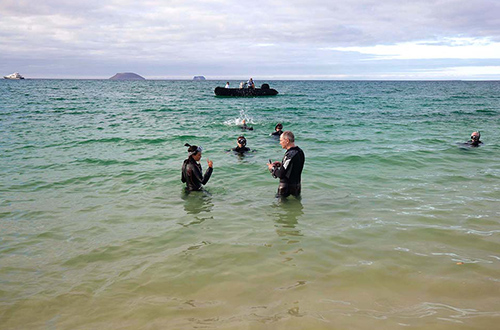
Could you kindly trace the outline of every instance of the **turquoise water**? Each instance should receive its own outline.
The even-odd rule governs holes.
[[[0,184],[0,322],[2,329],[159,329],[401,329],[495,329],[500,316],[500,108],[500,82],[425,82],[271,81],[270,85],[281,93],[277,97],[253,98],[216,98],[212,90],[225,82],[157,81],[124,82],[97,80],[27,80],[0,82],[1,179]],[[277,141],[268,135],[278,121],[296,134],[296,142],[306,153],[301,200],[277,201],[274,197],[278,182],[267,172],[267,159],[280,160],[284,152]],[[185,142],[204,146],[202,165],[206,170],[206,158],[214,161],[214,172],[204,193],[184,194],[179,172],[186,155]],[[243,132],[254,152],[242,158],[227,152]],[[461,145],[475,129],[481,131],[484,146],[469,149]],[[254,131],[241,132],[238,126],[244,118]]]

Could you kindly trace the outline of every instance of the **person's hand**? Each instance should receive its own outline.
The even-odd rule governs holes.
[[[210,168],[213,168],[213,162],[207,158],[207,163]]]
[[[268,169],[271,170],[274,168],[272,167],[279,167],[281,166],[281,162],[277,161],[276,161],[272,163],[267,163]]]

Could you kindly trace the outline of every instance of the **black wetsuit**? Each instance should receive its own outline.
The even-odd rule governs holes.
[[[469,140],[469,141],[464,144],[471,146],[472,147],[477,147],[482,144],[484,143],[478,140],[478,141],[473,140]]]
[[[282,136],[280,135],[284,132],[282,131],[276,131],[270,134],[273,136]]]
[[[188,191],[198,191],[202,189],[202,185],[207,183],[212,173],[213,168],[209,167],[203,176],[202,172],[202,168],[200,164],[190,157],[185,160],[182,166],[182,170],[181,181],[186,184]]]
[[[250,127],[245,124],[243,124],[243,125],[239,127],[243,130],[253,130],[253,127]]]
[[[297,145],[287,150],[282,161],[281,166],[275,167],[271,171],[273,177],[281,179],[280,180],[277,196],[281,196],[286,197],[290,195],[299,196],[301,192],[301,175],[305,160],[304,152]]]
[[[249,148],[245,146],[240,148],[239,146],[232,149],[232,151],[236,153],[242,154],[250,151],[250,148]]]

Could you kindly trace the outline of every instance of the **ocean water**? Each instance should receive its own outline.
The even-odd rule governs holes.
[[[224,81],[181,81],[29,80],[0,82],[0,329],[451,329],[495,329],[500,319],[500,82],[265,81],[281,93],[273,98],[215,98],[213,89]],[[275,200],[278,182],[267,172],[267,159],[280,160],[284,152],[276,139],[269,136],[278,121],[296,134],[296,142],[306,153],[301,199]],[[214,161],[214,172],[204,191],[185,195],[179,172],[187,153],[184,143],[204,146],[202,165],[205,171],[207,158]],[[228,151],[243,133],[254,152],[240,158]],[[483,145],[475,149],[462,145],[474,130],[481,130]],[[244,118],[255,130],[242,132],[239,126]]]

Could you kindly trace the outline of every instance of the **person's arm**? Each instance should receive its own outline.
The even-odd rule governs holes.
[[[204,177],[203,176],[203,181],[200,182],[204,185],[209,181],[209,180],[213,171],[213,168],[209,167],[206,171]]]
[[[186,170],[187,172],[186,166],[186,162],[184,162],[182,166],[181,175],[181,182],[185,183],[186,181]]]
[[[293,166],[293,160],[292,162],[293,156],[296,154],[292,154],[292,158],[288,158],[288,155],[284,158],[282,163],[276,162],[274,162],[279,164],[279,166],[274,166],[272,172],[273,177],[282,179],[285,178],[289,178],[291,174]]]
[[[292,166],[291,161],[290,159],[287,159],[279,168],[275,173],[277,177],[281,179],[284,178],[289,178],[291,173]]]
[[[202,181],[201,181],[204,186],[209,180],[213,171],[213,162],[207,158],[208,168],[206,171]]]

